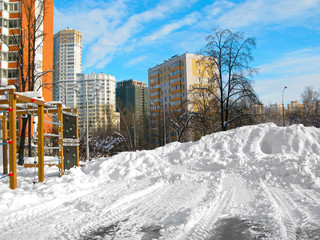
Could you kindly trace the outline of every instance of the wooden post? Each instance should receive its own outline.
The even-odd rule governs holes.
[[[8,174],[8,161],[7,144],[5,144],[1,147],[3,147],[3,174]],[[7,142],[8,138],[7,133],[7,124],[6,117],[5,113],[3,113],[2,120],[2,141],[3,143]]]
[[[62,104],[60,104],[56,107],[58,107],[58,122],[60,122],[60,126],[58,130],[60,134],[60,137],[58,141],[60,148],[59,154],[61,162],[59,165],[59,167],[61,171],[59,176],[62,176],[64,172],[64,162],[63,145],[63,121]]]
[[[44,121],[44,107],[39,105],[38,106],[38,181],[40,182],[44,182]]]
[[[10,188],[12,189],[16,189],[17,187],[17,161],[16,155],[17,151],[16,134],[16,101],[14,93],[16,91],[10,91],[9,94],[9,107],[13,110],[9,112],[9,137],[12,142],[9,146],[9,158],[10,156],[9,163],[10,163],[9,167],[10,173],[14,174],[10,177]]]
[[[79,139],[79,135],[78,120],[78,115],[76,118],[76,138],[78,142]],[[79,168],[79,144],[77,147],[77,165]],[[78,114],[78,110],[76,109],[74,109],[74,113],[77,114]]]

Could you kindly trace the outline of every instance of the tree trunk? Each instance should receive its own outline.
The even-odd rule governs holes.
[[[28,118],[22,118],[22,127],[20,139],[19,152],[19,158],[18,165],[23,165],[24,163],[24,151],[25,141],[26,131],[28,120]]]

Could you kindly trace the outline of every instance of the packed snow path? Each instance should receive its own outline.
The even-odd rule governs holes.
[[[19,169],[19,189],[11,192],[5,182],[1,183],[0,211],[3,215],[0,221],[0,239],[162,239],[320,239],[320,130],[315,128],[307,128],[300,125],[284,128],[279,128],[272,124],[266,124],[255,126],[245,127],[204,137],[198,142],[185,144],[175,143],[150,151],[122,153],[109,159],[100,159],[87,163],[86,167],[72,170],[71,174],[56,179],[54,168],[46,169],[47,175],[46,182],[32,186],[32,173],[30,169]]]

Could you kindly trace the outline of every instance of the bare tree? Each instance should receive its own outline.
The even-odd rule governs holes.
[[[249,63],[253,60],[252,51],[255,47],[256,43],[254,38],[244,38],[244,34],[241,32],[232,32],[228,29],[222,30],[219,28],[215,28],[212,33],[206,38],[207,42],[206,46],[202,51],[206,56],[210,56],[212,61],[212,67],[214,71],[214,79],[217,83],[218,87],[217,91],[213,91],[209,90],[214,96],[218,104],[217,109],[220,116],[220,125],[222,130],[227,130],[228,124],[243,116],[247,115],[247,112],[238,111],[242,106],[241,102],[252,103],[259,103],[259,100],[252,87],[252,76],[256,73],[256,69],[249,66]]]
[[[20,1],[21,5],[21,10],[20,19],[13,20],[8,24],[11,25],[10,36],[1,35],[1,40],[9,47],[9,58],[18,62],[19,71],[16,73],[11,73],[18,79],[15,85],[18,91],[22,91],[22,92],[35,90],[36,82],[45,74],[41,72],[37,72],[36,53],[42,51],[42,44],[45,38],[42,30],[44,17],[47,10],[46,6],[51,0],[36,1],[32,0]],[[24,160],[23,161],[25,141],[27,126],[28,123],[28,143],[29,155],[30,157],[32,152],[31,145],[31,114],[22,118],[22,124],[19,151],[19,159],[18,164],[23,166]]]
[[[314,90],[312,86],[307,86],[301,94],[301,97],[303,101],[302,105],[304,106],[299,108],[298,108],[288,114],[288,118],[290,122],[295,124],[300,123],[305,125],[306,126],[311,126],[320,127],[320,91],[318,91]]]
[[[320,91],[317,91],[313,89],[313,86],[307,86],[301,94],[302,101],[305,102],[316,103],[314,102],[319,101],[320,97]]]
[[[183,113],[176,115],[177,116],[173,119],[170,119],[172,125],[171,129],[172,128],[176,135],[176,139],[179,143],[180,142],[183,140],[182,135],[189,129],[191,124],[191,120],[195,117],[196,113],[192,112],[183,112]]]
[[[217,112],[215,110],[217,105],[218,105],[216,100],[210,92],[214,91],[212,84],[204,88],[192,89],[189,93],[189,97],[188,104],[192,106],[193,111],[197,113],[194,117],[193,121],[191,123],[191,127],[194,133],[194,139],[199,139],[203,136],[218,131],[220,125],[218,124],[219,120]]]

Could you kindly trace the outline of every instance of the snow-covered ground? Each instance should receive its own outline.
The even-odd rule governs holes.
[[[151,239],[320,239],[320,129],[298,125],[283,128],[270,124],[244,127],[203,137],[199,142],[181,144],[176,142],[151,151],[125,152],[112,157],[86,162],[86,166],[71,170],[70,174],[59,178],[57,168],[53,167],[45,169],[46,175],[45,182],[32,185],[34,169],[18,168],[18,189],[11,191],[8,186],[8,178],[0,180],[0,239]]]

